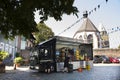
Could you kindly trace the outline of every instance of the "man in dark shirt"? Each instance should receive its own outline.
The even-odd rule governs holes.
[[[64,71],[68,72],[69,62],[70,57],[66,56],[64,62]]]

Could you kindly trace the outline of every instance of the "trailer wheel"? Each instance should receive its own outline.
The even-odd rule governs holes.
[[[35,69],[35,67],[33,66],[28,67],[31,69]]]

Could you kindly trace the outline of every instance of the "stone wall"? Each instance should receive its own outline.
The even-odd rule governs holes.
[[[111,57],[109,56],[116,57],[120,57],[120,49],[111,49],[107,48],[109,49],[105,48],[107,49],[94,49],[93,52],[93,56],[96,55],[105,55]]]

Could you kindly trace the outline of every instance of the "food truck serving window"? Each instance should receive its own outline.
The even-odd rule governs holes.
[[[65,56],[70,56],[71,61],[84,60],[90,58],[88,59],[92,59],[92,54],[93,56],[92,51],[92,46],[89,44],[81,44],[83,45],[79,44],[70,42],[57,42],[56,49],[56,57],[58,61],[63,62],[65,58]]]
[[[44,59],[50,59],[51,56],[50,55],[49,49],[45,48],[41,48],[40,50],[39,48],[39,57],[41,60]]]
[[[77,47],[78,49],[79,47],[78,43],[77,45],[69,42],[57,42],[56,49],[56,54],[57,60],[61,62],[64,61],[65,57],[65,56],[69,56],[72,61],[76,60],[75,55]]]

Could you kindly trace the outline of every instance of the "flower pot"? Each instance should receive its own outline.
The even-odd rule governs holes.
[[[0,73],[5,73],[5,64],[1,63],[0,66]]]
[[[0,61],[0,64],[2,64],[2,61]]]
[[[20,63],[18,63],[17,62],[16,67],[20,67]]]
[[[82,68],[78,68],[78,72],[82,72]]]

